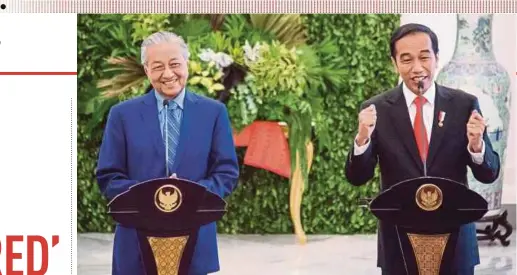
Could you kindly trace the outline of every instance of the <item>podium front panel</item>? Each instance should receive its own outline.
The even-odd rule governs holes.
[[[183,254],[188,241],[188,236],[182,236],[178,237],[146,237],[152,250],[155,262],[158,275],[178,275]]]
[[[170,232],[165,236],[142,231],[138,231],[139,244],[146,274],[153,275],[187,275],[188,273],[195,246],[197,238],[198,230],[187,232],[179,232],[174,236],[170,236]]]
[[[439,273],[443,256],[450,234],[427,235],[407,233],[408,237],[414,252],[416,260],[418,270],[420,275],[438,275]]]
[[[457,243],[457,239],[459,230],[456,230],[449,233],[431,234],[424,232],[416,232],[411,229],[401,227],[397,227],[397,233],[406,271],[406,275],[448,275],[453,274],[456,269],[454,255]]]

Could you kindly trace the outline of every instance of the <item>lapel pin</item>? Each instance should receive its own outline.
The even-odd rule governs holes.
[[[445,118],[446,113],[444,111],[440,111],[439,114],[439,118],[438,118],[439,120],[438,125],[439,127],[443,127],[443,123]]]

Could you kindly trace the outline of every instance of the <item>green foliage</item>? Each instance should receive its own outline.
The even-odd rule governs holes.
[[[274,33],[268,32],[268,30],[263,28],[259,25],[253,25],[253,21],[250,17],[255,15],[235,14],[224,15],[224,23],[223,21],[222,31],[230,37],[234,41],[247,41],[251,44],[254,44],[258,42],[270,42],[274,40],[279,40]]]
[[[225,15],[219,32],[212,32],[210,16],[194,15],[158,15],[142,21],[141,15],[80,15],[78,30],[79,97],[78,158],[78,228],[79,232],[112,230],[112,221],[106,214],[106,202],[101,196],[95,181],[94,171],[107,109],[117,101],[143,93],[147,82],[143,81],[132,88],[130,93],[108,100],[100,100],[101,91],[97,86],[99,81],[121,74],[105,60],[109,57],[139,57],[139,44],[141,39],[155,30],[166,28],[183,36],[188,41],[192,61],[189,67],[192,77],[201,76],[192,81],[195,90],[210,96],[208,86],[216,91],[221,72],[208,62],[201,61],[199,55],[205,48],[228,53],[237,64],[246,65],[253,74],[248,74],[244,80],[230,91],[231,97],[227,105],[234,128],[239,129],[256,119],[282,120],[297,127],[290,127],[290,148],[299,148],[314,131],[316,135],[314,160],[302,204],[302,222],[307,233],[361,233],[375,231],[375,220],[368,211],[357,206],[358,198],[372,197],[378,190],[378,177],[365,187],[352,187],[344,177],[344,164],[357,127],[357,114],[360,103],[371,96],[395,85],[398,78],[391,69],[389,54],[389,40],[391,33],[399,24],[398,15],[301,15],[308,45],[299,45],[294,49],[274,41],[277,35],[251,25],[250,15]],[[242,165],[238,189],[228,198],[228,213],[218,225],[219,231],[227,233],[292,233],[289,211],[289,180],[266,171]],[[268,46],[261,53],[264,58],[259,66],[246,62],[246,56],[250,57],[257,42]],[[246,150],[238,148],[241,164]],[[139,60],[130,60],[128,64],[138,64]],[[270,25],[269,29],[283,29]]]
[[[339,78],[336,85],[324,90],[323,107],[326,111],[324,121],[332,126],[329,142],[330,149],[322,150],[319,142],[315,144],[320,153],[315,155],[312,169],[309,175],[309,184],[304,194],[302,205],[302,222],[307,233],[332,234],[373,233],[376,229],[376,220],[367,209],[358,207],[358,199],[372,197],[379,191],[378,174],[367,186],[357,187],[348,184],[344,176],[344,164],[357,128],[357,115],[360,104],[366,99],[397,84],[397,76],[392,70],[389,54],[389,39],[393,30],[399,25],[399,15],[309,15],[305,16],[305,24],[308,28],[309,44],[320,44],[317,53],[325,57],[320,62],[326,65],[324,70],[332,73],[332,67],[339,63],[347,65],[347,69],[338,76],[329,75],[328,78]],[[288,202],[289,196],[288,180],[270,173],[249,167],[243,167],[238,189],[229,197],[229,212],[219,224],[220,231],[227,233],[292,233],[292,225],[289,214]],[[324,51],[334,52],[326,48],[336,44],[324,44],[325,39],[331,39],[337,42],[338,51],[330,55],[323,54]],[[339,58],[337,62],[333,63],[333,58]]]
[[[79,15],[78,20],[78,111],[78,138],[77,143],[78,163],[77,176],[78,180],[77,201],[77,223],[79,232],[98,231],[103,232],[112,230],[112,223],[110,217],[106,215],[106,200],[102,198],[94,177],[94,172],[102,131],[102,124],[105,119],[104,115],[113,102],[97,100],[100,93],[96,86],[96,81],[100,76],[106,58],[117,54],[121,49],[125,49],[125,44],[128,38],[131,39],[130,28],[124,29],[127,25],[115,23],[121,18],[116,15],[108,15],[101,17],[93,15]],[[114,25],[119,27],[113,29]]]
[[[194,61],[189,62],[190,76],[188,83],[190,86],[201,85],[202,89],[206,91],[208,95],[213,97],[216,91],[220,91],[224,89],[224,86],[220,83],[218,83],[223,75],[221,71],[217,69],[214,62],[210,62],[206,64],[206,67],[202,67],[202,62]]]
[[[111,57],[128,57],[133,58],[139,56],[139,49],[133,44],[131,23],[127,22],[121,22],[121,15],[104,15],[106,16],[88,15],[82,15],[78,16],[78,76],[79,83],[78,94],[78,113],[82,115],[85,120],[84,124],[88,133],[98,128],[104,119],[108,110],[116,101],[116,99],[107,100],[102,97],[101,90],[97,88],[97,81],[102,77],[118,75],[118,71],[114,70],[110,70],[106,61]]]
[[[245,62],[250,72],[255,78],[257,89],[262,102],[257,116],[262,119],[287,122],[289,130],[289,145],[291,153],[291,160],[292,172],[296,168],[296,151],[300,156],[303,179],[306,186],[307,178],[306,144],[311,138],[313,123],[316,130],[315,136],[321,147],[328,146],[328,124],[325,119],[326,115],[323,106],[323,97],[327,90],[338,86],[342,82],[338,76],[344,72],[344,64],[336,57],[325,65],[320,61],[338,53],[338,49],[333,41],[329,39],[313,45],[303,45],[295,48],[291,48],[275,41],[269,44],[257,44],[257,60]],[[328,46],[326,51],[318,53],[317,48]],[[327,70],[332,67],[332,71]]]
[[[297,14],[249,14],[250,22],[255,28],[264,30],[265,32],[273,34],[277,40],[289,47],[300,45],[305,43],[306,35],[306,30],[303,24],[301,15]]]
[[[308,106],[299,100],[306,90],[306,71],[303,65],[297,61],[298,57],[295,49],[288,49],[285,45],[274,42],[270,45],[266,44],[261,45],[259,49],[259,53],[260,58],[253,62],[248,62],[248,66],[251,74],[256,78],[256,85],[259,95],[263,100],[264,105],[262,111],[263,118],[267,120],[285,120],[284,107],[294,111]]]
[[[132,25],[132,37],[134,42],[141,41],[146,37],[150,35],[155,32],[167,29],[170,23],[170,14],[127,14],[122,17],[123,21],[128,22]]]
[[[232,114],[230,118],[233,129],[238,132],[258,118],[259,106],[263,104],[263,101],[259,94],[256,82],[256,77],[250,74],[245,77],[244,81],[239,84],[230,90],[231,100],[227,104],[228,113]]]
[[[77,176],[78,180],[77,205],[77,230],[80,232],[88,232],[92,231],[99,232],[110,232],[113,228],[113,223],[111,218],[106,214],[107,208],[106,206],[107,202],[102,196],[94,178],[99,142],[102,132],[99,128],[92,132],[87,130],[84,122],[86,121],[84,116],[79,116],[78,135],[78,163]]]

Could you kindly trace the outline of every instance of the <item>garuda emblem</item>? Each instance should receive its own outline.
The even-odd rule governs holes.
[[[441,190],[437,186],[433,184],[425,184],[420,186],[417,191],[415,197],[417,205],[422,209],[426,211],[433,211],[437,209],[441,206],[443,199]]]
[[[157,208],[161,211],[169,213],[174,211],[178,209],[181,204],[182,200],[182,195],[180,191],[176,186],[170,185],[164,185],[157,190],[154,197],[155,204]]]

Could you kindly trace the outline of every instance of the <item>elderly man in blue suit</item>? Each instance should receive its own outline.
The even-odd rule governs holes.
[[[235,189],[239,175],[238,164],[228,114],[223,103],[190,92],[187,88],[189,51],[187,46],[181,37],[169,32],[159,32],[151,35],[142,43],[141,56],[143,66],[153,88],[150,92],[142,96],[117,104],[110,110],[99,155],[97,174],[98,183],[104,196],[110,200],[136,183],[156,178],[175,177],[187,179],[205,186],[211,191],[223,198],[227,196]],[[113,275],[145,275],[138,245],[136,230],[117,224],[115,234],[112,269]],[[219,265],[215,222],[200,228],[189,273],[193,275],[200,275],[216,272],[220,269]]]

